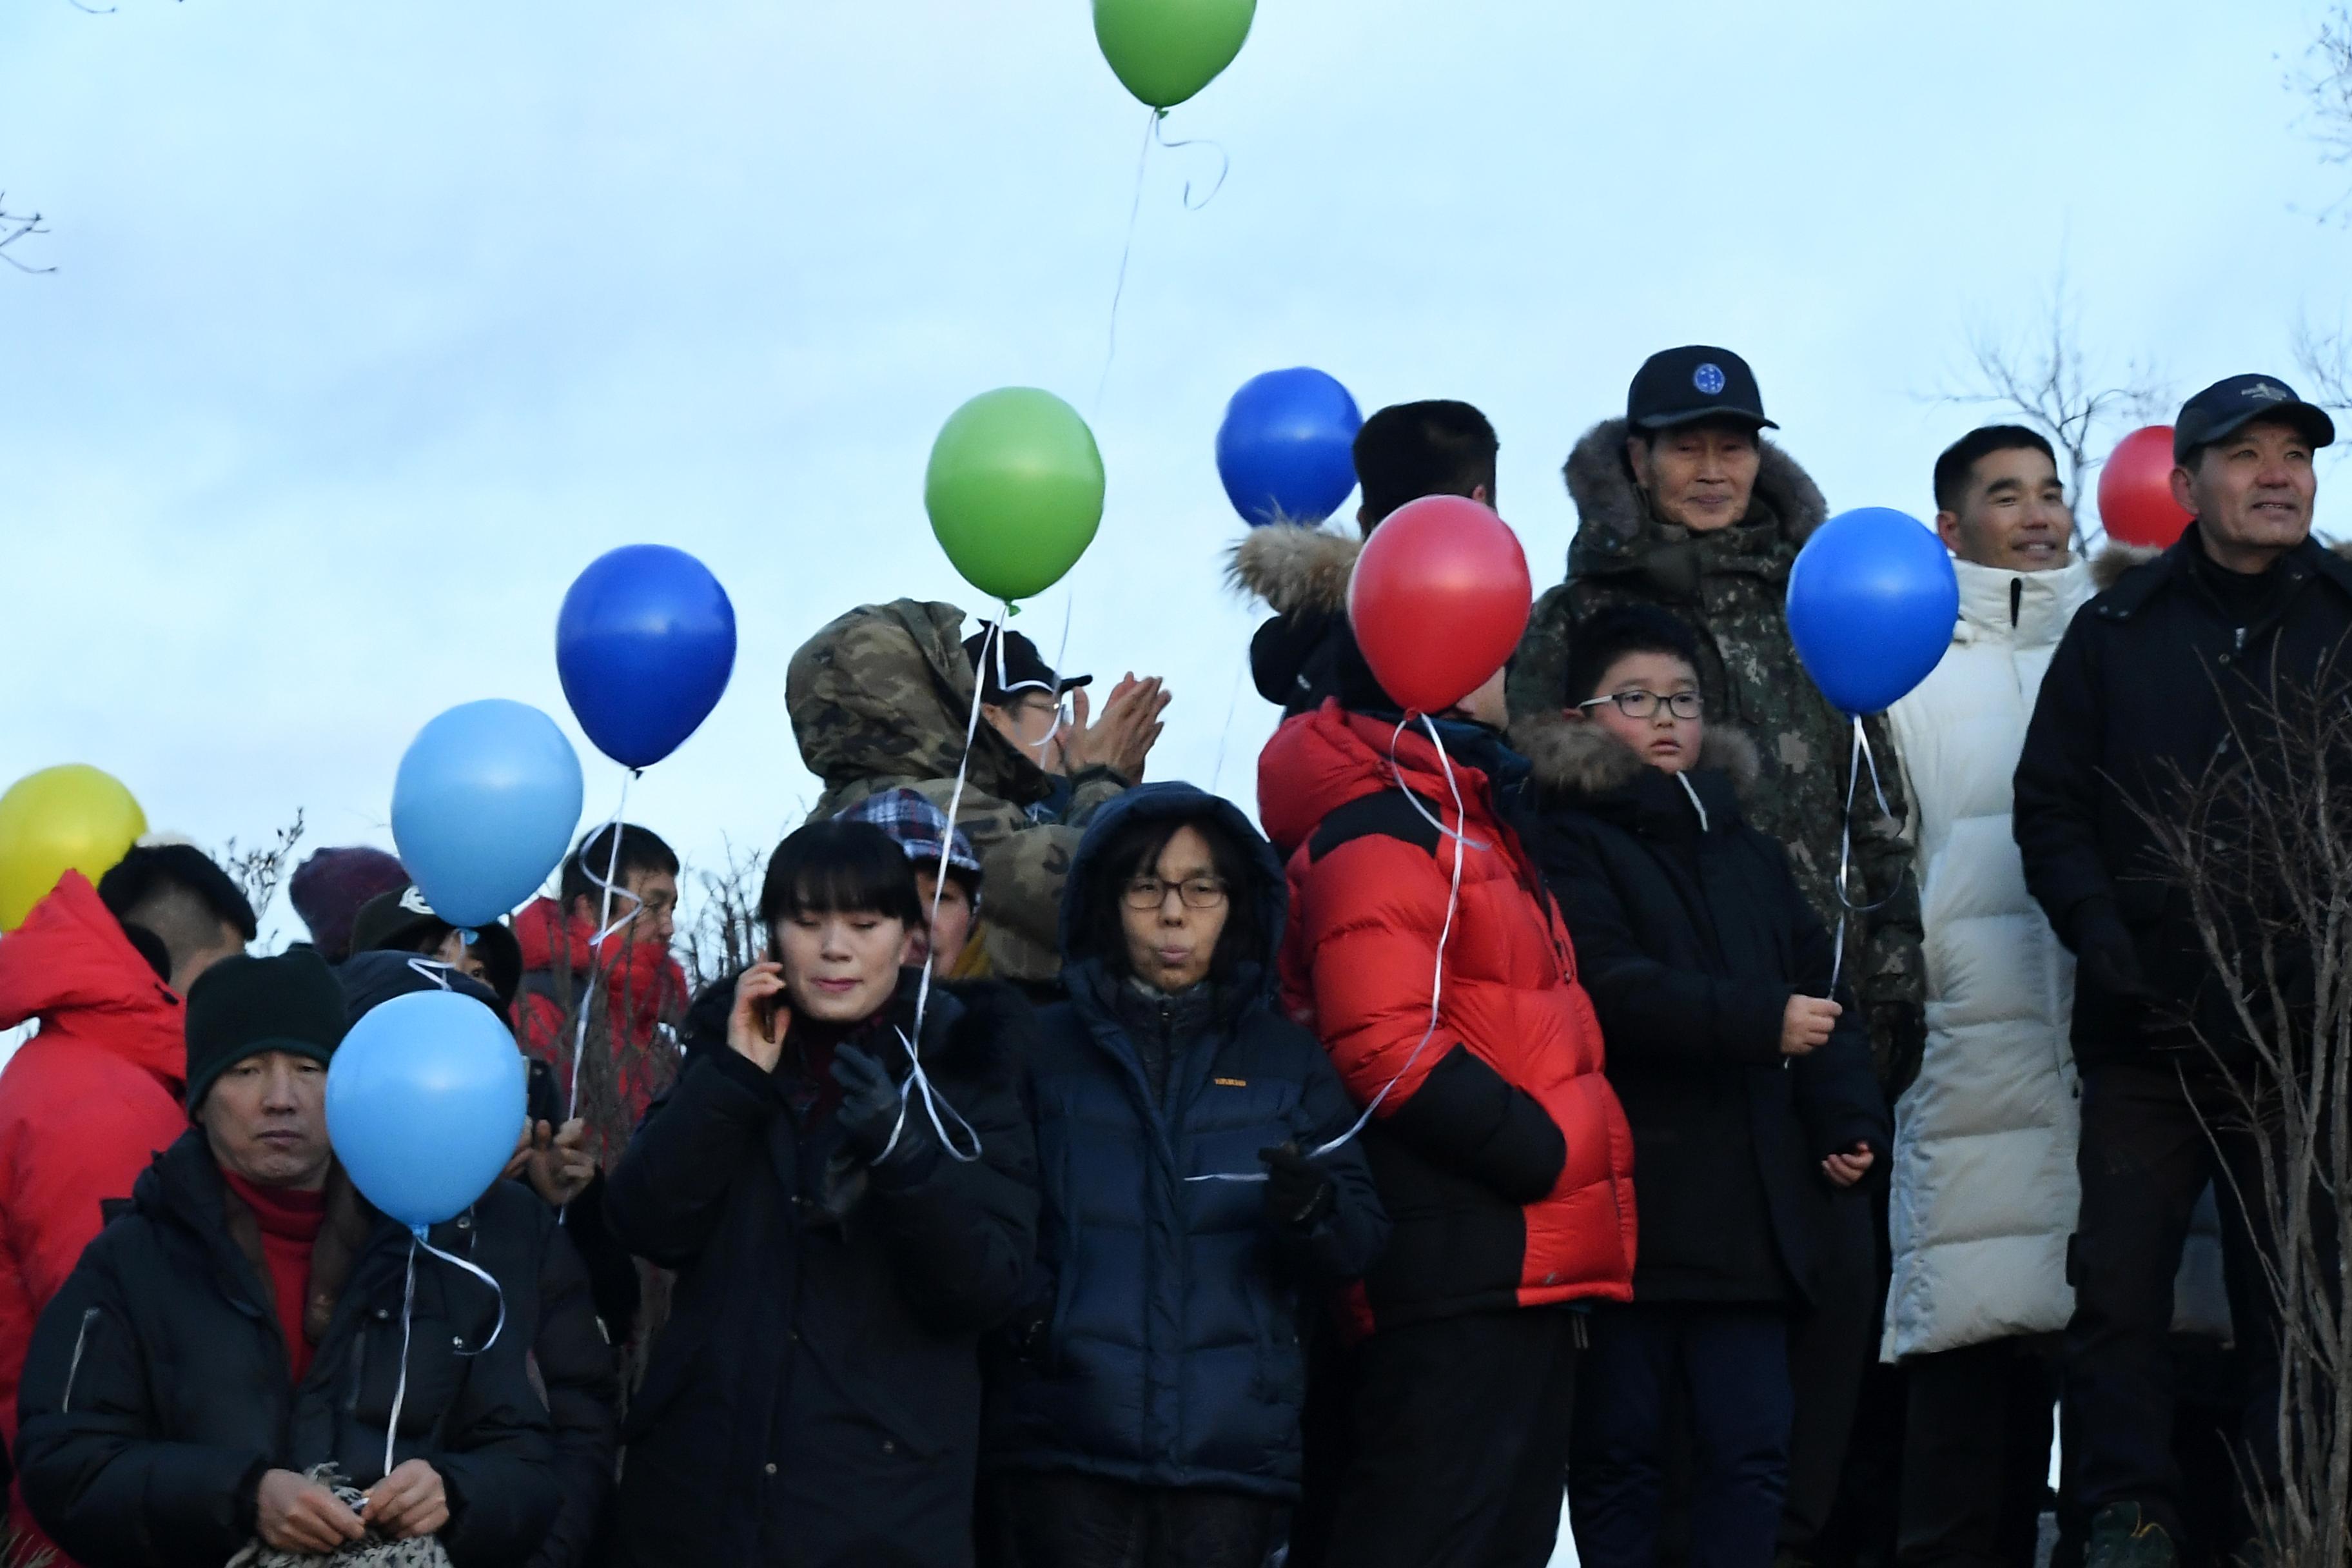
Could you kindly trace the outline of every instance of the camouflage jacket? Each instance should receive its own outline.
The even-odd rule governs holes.
[[[1783,615],[1787,578],[1799,547],[1828,515],[1821,491],[1790,457],[1768,442],[1748,512],[1738,524],[1718,531],[1697,534],[1654,518],[1622,461],[1626,423],[1612,418],[1580,440],[1563,471],[1580,521],[1569,553],[1568,580],[1539,598],[1509,677],[1509,700],[1515,716],[1555,708],[1562,702],[1571,626],[1600,609],[1630,603],[1653,605],[1676,616],[1697,633],[1709,715],[1746,731],[1759,741],[1763,768],[1749,815],[1756,826],[1783,843],[1801,888],[1832,929],[1841,912],[1836,889],[1853,725],[1820,694],[1798,663]],[[1906,816],[1899,769],[1883,718],[1864,721],[1890,811],[1881,814],[1865,773],[1854,795],[1851,900],[1879,907],[1848,918],[1847,979],[1866,1008],[1881,1080],[1897,1091],[1916,1070],[1924,1035],[1919,903],[1901,824]]]
[[[787,708],[804,763],[825,785],[810,820],[830,817],[877,793],[911,787],[948,810],[971,716],[976,683],[961,645],[963,612],[950,605],[904,600],[854,609],[824,627],[794,654],[787,671]],[[983,721],[972,734],[970,763],[956,818],[982,861],[982,907],[990,966],[997,978],[1034,984],[1053,982],[1060,973],[1057,933],[1064,882],[1083,826],[1099,806],[1129,785],[1106,768],[1075,777],[1067,802],[1048,812],[1057,780]]]

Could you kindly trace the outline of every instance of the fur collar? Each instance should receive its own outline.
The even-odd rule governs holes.
[[[1361,539],[1319,529],[1277,524],[1255,528],[1228,553],[1227,576],[1229,586],[1261,599],[1279,614],[1293,615],[1304,612],[1343,613],[1349,578],[1363,544]]]
[[[1567,488],[1579,513],[1580,527],[1629,541],[1657,526],[1624,461],[1623,450],[1630,425],[1621,417],[1596,424],[1576,445],[1562,468]],[[1828,505],[1821,491],[1802,468],[1773,441],[1761,439],[1761,460],[1751,503],[1760,502],[1779,518],[1790,542],[1801,545],[1828,517]]]
[[[1591,799],[1619,792],[1636,783],[1649,766],[1634,751],[1596,722],[1571,721],[1559,711],[1548,710],[1519,718],[1510,731],[1511,744],[1531,763],[1533,779],[1544,793],[1571,800]],[[1759,759],[1755,744],[1746,733],[1730,725],[1709,724],[1702,747],[1698,766],[1722,771],[1740,795],[1748,795],[1759,776]]]
[[[2098,549],[2090,563],[2095,590],[2103,593],[2114,587],[2129,570],[2158,559],[2163,551],[2156,547],[2130,545],[2110,539]]]

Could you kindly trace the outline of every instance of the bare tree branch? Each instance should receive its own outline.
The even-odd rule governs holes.
[[[2155,365],[2136,359],[2126,362],[2119,376],[2092,366],[2082,346],[2081,306],[2063,260],[2048,300],[2045,318],[2032,330],[2018,334],[1979,320],[1967,332],[1971,369],[1964,385],[1937,394],[1935,400],[1951,405],[1996,407],[2040,427],[2051,437],[2067,468],[2067,500],[2074,510],[2076,546],[2087,546],[2091,534],[2083,514],[2089,477],[2103,460],[2109,431],[2153,422],[2161,416],[2168,386]]]
[[[41,236],[48,233],[40,213],[20,214],[8,212],[5,206],[5,191],[0,191],[0,260],[22,273],[39,274],[55,272],[55,267],[36,267],[9,253],[9,247],[28,236]]]

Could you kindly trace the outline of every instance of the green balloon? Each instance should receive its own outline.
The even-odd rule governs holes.
[[[1094,0],[1094,22],[1099,47],[1120,82],[1142,102],[1163,110],[1186,100],[1201,91],[1234,59],[1246,38],[1254,18],[1255,0]]]
[[[926,473],[925,503],[936,535],[956,570],[984,595],[1010,603],[1034,595],[1058,582],[1080,558],[1096,535],[1104,506],[1105,477],[1099,452],[1089,427],[1069,404],[1035,387],[1007,387],[977,395],[954,411],[936,438]]]

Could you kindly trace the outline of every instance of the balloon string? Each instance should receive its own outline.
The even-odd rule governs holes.
[[[968,715],[965,743],[950,794],[928,920],[934,928],[951,867],[951,856],[962,795],[968,776],[971,752],[975,743],[985,685],[979,673],[987,668],[992,650],[1002,670],[1003,618],[985,625],[980,658],[975,668],[973,694]],[[919,1047],[932,984],[932,965],[927,961],[920,965],[912,1038],[901,1030],[909,1058],[909,1075],[900,1090],[900,1108],[890,1136],[874,1163],[887,1160],[897,1146],[906,1124],[908,1092],[919,1089],[948,1153],[963,1163],[978,1160],[982,1148],[976,1133],[972,1133],[972,1153],[961,1154],[940,1127],[936,1097],[921,1063]],[[950,1113],[970,1132],[970,1124],[950,1107]],[[1005,617],[1013,612],[1009,601],[1003,605]]]
[[[1209,148],[1220,157],[1220,172],[1207,193],[1197,203],[1192,199],[1192,184],[1188,180],[1183,188],[1184,205],[1191,211],[1200,211],[1219,193],[1230,169],[1230,158],[1222,144],[1209,139],[1196,138],[1170,142],[1164,136],[1164,121],[1167,110],[1156,111],[1151,123],[1154,138],[1163,149],[1172,152],[1197,146]]]
[[[1453,841],[1453,857],[1446,909],[1435,949],[1429,1016],[1424,1032],[1398,1070],[1371,1099],[1355,1122],[1337,1137],[1307,1152],[1310,1159],[1331,1153],[1359,1136],[1388,1097],[1411,1070],[1435,1037],[1440,1024],[1445,955],[1460,898],[1465,847],[1482,849],[1488,847],[1458,830],[1447,830],[1438,822],[1439,832]],[[1466,828],[1466,809],[1440,732],[1425,713],[1421,720],[1434,744],[1459,824]],[[1263,1182],[1269,1179],[1265,1172],[1244,1173],[1215,1173],[1186,1177],[1186,1181]],[[1415,800],[1395,761],[1396,736],[1391,736],[1391,770],[1409,800]],[[1400,735],[1409,719],[1399,724]]]
[[[469,1357],[484,1354],[495,1345],[502,1332],[507,1317],[503,1289],[493,1276],[471,1261],[438,1248],[432,1244],[424,1227],[418,1227],[414,1234],[415,1242],[425,1252],[475,1277],[492,1291],[499,1309],[492,1331],[480,1345],[469,1350],[460,1349],[458,1353]]]
[[[604,831],[611,837],[606,873],[599,878],[587,863],[583,850],[580,864],[584,875],[601,889],[597,930],[590,940],[589,976],[575,1022],[575,1041],[572,1054],[567,1121],[576,1119],[580,1103],[582,1071],[590,1016],[602,971],[601,948],[606,938],[635,917],[643,900],[615,884],[622,831],[630,785],[636,774],[634,771],[624,778],[619,801]],[[633,907],[616,921],[612,915],[615,895],[627,900]],[[568,910],[562,915],[568,921]]]
[[[1861,773],[1866,766],[1882,817],[1893,816],[1861,717],[1853,718],[1853,741],[1850,753],[1848,783],[1842,817],[1841,851],[1835,887],[1841,912],[1835,928],[1833,964],[1830,989],[1833,996],[1842,976],[1850,914],[1874,912],[1892,900],[1894,892],[1872,903],[1854,903],[1848,893],[1851,874],[1853,803]]]
[[[422,1237],[413,1235],[406,1256],[402,1326],[403,1342],[394,1394],[388,1420],[383,1465],[383,1474],[389,1476],[394,1468],[394,1448],[404,1399],[413,1323],[413,1313],[415,1285],[415,1253]]]
[[[1110,311],[1106,355],[1094,397],[1093,411],[1097,418],[1115,355],[1119,310],[1140,211],[1148,159],[1160,118],[1167,111],[1155,108],[1149,110],[1146,131],[1139,154],[1130,212],[1117,273]]]
[[[1212,777],[1211,794],[1220,794],[1223,770],[1231,732],[1238,710],[1238,702],[1244,679],[1250,669],[1247,650],[1236,667],[1223,727],[1220,734]]]

